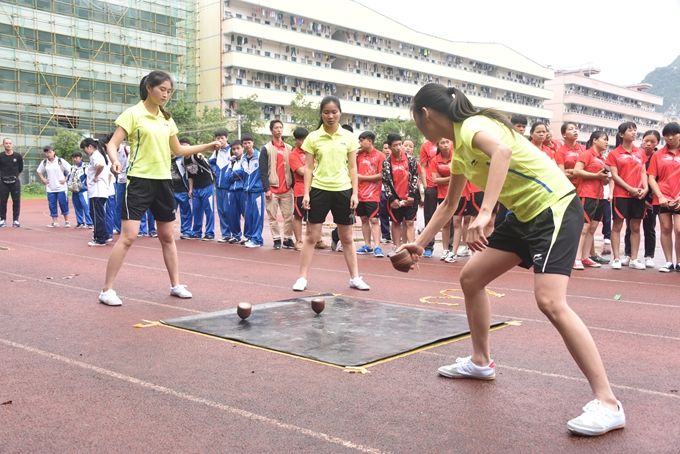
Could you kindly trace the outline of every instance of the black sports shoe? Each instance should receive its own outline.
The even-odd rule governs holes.
[[[279,239],[277,239],[273,241],[275,242],[274,243],[273,247],[276,251],[277,250],[281,249],[281,240]]]
[[[290,249],[294,249],[295,247],[295,243],[292,238],[288,238],[283,241],[283,248]]]

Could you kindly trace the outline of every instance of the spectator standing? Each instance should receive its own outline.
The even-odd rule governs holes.
[[[229,227],[229,204],[229,186],[226,175],[233,165],[232,156],[228,139],[228,131],[225,129],[218,129],[213,134],[214,140],[220,143],[220,148],[213,153],[209,160],[210,165],[215,177],[215,186],[217,210],[220,228],[221,238],[217,241],[220,243],[226,243],[234,236]]]
[[[3,145],[4,152],[0,156],[0,227],[6,226],[7,205],[10,195],[12,199],[13,223],[13,227],[20,227],[20,220],[19,222],[20,210],[21,184],[19,177],[23,169],[23,158],[19,153],[15,153],[13,149],[13,141],[9,138],[3,138]]]
[[[93,224],[89,209],[89,201],[87,195],[87,177],[85,171],[86,167],[82,160],[82,153],[77,151],[72,154],[72,160],[71,173],[68,178],[69,184],[69,188],[72,194],[72,201],[77,223],[76,228],[92,228]]]
[[[191,238],[209,241],[214,239],[214,176],[208,160],[201,153],[184,158],[184,166],[187,172],[189,180],[189,196],[192,201],[193,222]],[[203,222],[205,219],[205,231],[203,234]]]
[[[263,244],[263,240],[262,235],[265,207],[263,180],[261,173],[259,156],[260,152],[254,148],[254,143],[252,135],[244,134],[241,139],[243,145],[244,151],[241,161],[241,167],[243,171],[244,179],[244,185],[243,185],[245,204],[244,235],[246,239],[244,246],[248,248],[260,248]]]
[[[306,169],[306,155],[301,146],[305,139],[309,133],[306,128],[299,127],[294,130],[293,134],[295,141],[295,145],[290,154],[289,159],[291,170],[294,174],[294,206],[293,227],[296,243],[295,250],[301,251],[303,243],[302,229],[303,221],[306,217],[307,210],[302,209],[302,202],[304,194],[304,177]]]
[[[109,164],[104,154],[100,151],[98,141],[92,138],[87,138],[80,142],[80,147],[89,157],[89,162],[86,169],[87,185],[90,213],[94,227],[93,238],[87,245],[91,247],[107,246],[108,234],[106,228],[106,205],[110,190],[110,173]]]
[[[290,170],[289,155],[292,148],[287,144],[283,142],[283,123],[279,120],[272,120],[269,125],[272,139],[261,148],[259,157],[262,182],[266,200],[266,208],[275,249],[287,248],[291,249],[296,247],[293,241],[293,177]],[[277,217],[280,211],[283,221],[283,233],[282,235]]]
[[[172,158],[171,167],[171,177],[175,203],[175,210],[179,209],[180,215],[180,239],[189,239],[191,235],[192,223],[193,216],[192,212],[191,201],[189,197],[189,186],[187,174],[184,165],[184,158],[180,156],[176,156]],[[190,146],[191,144],[188,139],[183,138],[179,140],[180,144]]]
[[[54,150],[51,146],[46,146],[43,150],[45,157],[38,166],[37,173],[42,183],[46,186],[47,198],[50,214],[52,221],[47,227],[54,228],[59,226],[58,222],[58,210],[61,211],[64,221],[64,227],[68,228],[71,227],[68,217],[69,211],[66,180],[71,170],[70,164],[60,157],[57,157]]]
[[[384,253],[380,245],[380,227],[378,218],[382,181],[382,169],[385,158],[383,153],[374,148],[375,134],[370,131],[364,131],[359,136],[359,149],[356,156],[357,162],[358,188],[358,203],[355,214],[360,217],[362,222],[362,231],[365,244],[356,251],[360,255],[372,254],[376,257],[384,257]]]

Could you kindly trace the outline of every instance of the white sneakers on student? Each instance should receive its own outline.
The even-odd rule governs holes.
[[[99,302],[105,305],[110,306],[122,306],[122,300],[118,297],[116,293],[113,289],[110,289],[105,291],[101,291],[99,295]]]
[[[618,410],[611,410],[603,406],[599,400],[595,399],[587,403],[583,408],[583,413],[579,416],[568,421],[567,426],[569,431],[576,434],[588,436],[595,436],[602,435],[612,430],[624,428],[625,424],[625,414],[621,403],[617,400]]]
[[[364,282],[361,276],[357,276],[357,277],[352,278],[349,280],[349,284],[350,288],[354,288],[359,290],[366,291],[370,290],[370,286]]]
[[[303,291],[306,289],[307,285],[307,279],[303,277],[301,277],[297,279],[292,288],[293,291],[299,291],[297,292]]]
[[[170,291],[170,295],[173,296],[184,299],[188,299],[193,297],[192,293],[186,289],[186,285],[178,284],[180,285],[174,286],[176,287],[171,287]]]
[[[467,357],[457,358],[454,364],[443,366],[438,369],[438,373],[443,376],[449,378],[470,378],[484,380],[491,380],[495,379],[495,364],[492,359],[488,366],[478,366],[471,361],[471,355]]]

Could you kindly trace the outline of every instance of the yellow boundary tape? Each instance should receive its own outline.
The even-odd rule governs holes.
[[[441,346],[460,341],[465,340],[470,338],[470,334],[462,335],[430,344],[405,352],[394,355],[360,366],[349,366],[345,367],[330,363],[276,350],[221,337],[164,324],[159,321],[142,320],[142,323],[132,325],[136,328],[141,328],[154,327],[158,326],[168,328],[182,332],[189,333],[226,342],[235,345],[239,345],[258,350],[273,353],[292,358],[299,359],[313,363],[332,367],[348,373],[364,374],[369,373],[368,368],[394,360],[432,349]],[[490,328],[490,331],[496,331],[508,326],[521,326],[521,321],[514,320],[512,321],[504,322],[494,327]]]

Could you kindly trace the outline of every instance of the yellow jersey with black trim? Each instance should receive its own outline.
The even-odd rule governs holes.
[[[494,135],[503,143],[510,147],[512,153],[508,171],[499,196],[499,201],[506,207],[513,212],[519,221],[528,222],[569,193],[575,191],[573,186],[556,164],[521,135],[512,131],[500,122],[484,115],[475,115],[460,123],[453,123],[455,140],[454,153],[451,165],[453,174],[461,174],[474,184],[483,189],[487,186],[490,163],[490,157],[480,150],[473,147],[472,142],[476,133],[484,131]]]
[[[313,172],[312,187],[328,191],[342,191],[353,188],[348,166],[349,154],[359,149],[358,139],[350,132],[340,127],[331,135],[322,126],[316,130],[309,133],[301,147],[306,152],[313,155],[316,165]]]
[[[178,134],[178,129],[173,119],[166,119],[160,111],[155,115],[149,112],[145,107],[142,101],[127,109],[116,119],[115,124],[126,131],[130,150],[128,161],[127,176],[151,179],[171,179],[171,162],[170,137]]]

